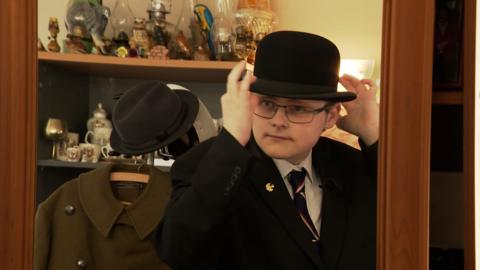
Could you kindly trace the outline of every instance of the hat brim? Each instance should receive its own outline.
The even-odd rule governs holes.
[[[192,126],[198,112],[199,106],[197,97],[188,91],[174,91],[179,97],[186,111],[184,117],[180,126],[171,134],[167,138],[160,140],[153,138],[150,140],[140,144],[131,145],[123,142],[114,128],[111,133],[110,142],[111,147],[116,151],[123,154],[139,155],[153,152],[167,145],[176,140],[188,132],[188,131]],[[163,115],[158,115],[150,117],[170,117]]]
[[[257,78],[255,82],[251,85],[250,90],[252,92],[264,95],[287,98],[299,99],[322,100],[336,102],[345,102],[353,100],[356,98],[356,94],[351,92],[337,92],[337,85],[333,86],[311,85],[276,81]]]

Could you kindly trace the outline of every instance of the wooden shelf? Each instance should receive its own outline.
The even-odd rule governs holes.
[[[433,92],[432,101],[433,105],[462,105],[463,103],[463,92],[459,91],[454,91],[456,92],[450,91],[445,91],[443,92]]]
[[[66,168],[70,168],[91,169],[95,169],[104,165],[108,163],[107,162],[103,162],[101,161],[97,163],[81,162],[70,162],[55,160],[50,159],[46,160],[38,160],[37,163],[37,167],[47,167]],[[170,166],[155,166],[158,168],[163,171],[168,171],[170,170]]]
[[[47,63],[60,66],[70,70],[94,76],[100,76],[126,78],[147,79],[170,81],[216,82],[219,83],[225,83],[229,72],[237,62],[217,61],[199,61],[177,60],[153,60],[134,58],[122,58],[110,56],[89,55],[61,53],[42,52],[38,52],[38,61],[41,63]]]

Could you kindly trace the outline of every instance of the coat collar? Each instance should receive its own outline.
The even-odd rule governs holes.
[[[250,141],[247,147],[254,157],[258,159],[253,165],[251,169],[251,181],[265,201],[280,220],[280,222],[302,250],[303,250],[319,269],[335,269],[340,254],[346,227],[346,205],[343,188],[340,179],[336,179],[335,176],[342,175],[338,173],[339,167],[335,160],[335,156],[330,150],[328,139],[321,138],[312,151],[312,164],[322,183],[323,189],[322,218],[322,224],[320,236],[320,244],[311,242],[313,238],[303,222],[298,218],[291,218],[298,215],[297,210],[292,202],[281,176],[272,159],[267,156],[259,147],[254,140]],[[265,186],[269,184],[274,184],[274,191],[270,192]],[[320,247],[320,252],[321,256],[318,256],[318,244]]]
[[[308,154],[307,158],[297,165],[295,165],[286,160],[282,159],[273,159],[273,161],[280,173],[282,178],[286,179],[289,173],[293,170],[301,170],[301,167],[305,169],[307,173],[307,179],[309,179],[313,184],[317,185],[321,184],[316,182],[314,184],[313,181],[318,179],[313,177],[312,164],[312,151],[310,151],[309,156]]]
[[[161,171],[152,166],[148,166],[142,170],[150,175],[149,181],[145,189],[142,193],[132,204],[127,207],[123,206],[114,196],[110,185],[109,177],[111,170],[132,171],[134,167],[126,165],[117,165],[110,164],[80,175],[78,183],[79,187],[78,189],[80,202],[86,214],[102,236],[107,237],[115,224],[126,221],[133,226],[140,240],[145,239],[158,225],[162,219],[166,204],[170,196],[171,190],[170,178],[167,173]]]

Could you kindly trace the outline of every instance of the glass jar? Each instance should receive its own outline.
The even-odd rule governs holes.
[[[253,51],[255,47],[253,28],[252,23],[253,25],[253,17],[247,14],[237,12],[235,15],[234,27],[235,31],[235,42],[234,51],[235,55],[238,60],[247,60],[248,57],[251,51]]]
[[[230,61],[234,60],[234,55],[235,33],[231,19],[232,13],[229,7],[228,0],[217,0],[217,12],[214,18],[214,21],[211,32],[215,50],[215,56],[216,60],[226,61]]]
[[[67,7],[67,11],[65,21],[69,34],[67,35],[72,43],[70,47],[83,47],[79,44],[75,44],[76,40],[82,40],[84,44],[82,45],[86,48],[86,52],[91,52],[93,47],[92,40],[96,48],[98,48],[102,54],[106,54],[105,44],[103,43],[104,32],[106,28],[110,14],[110,9],[101,5],[101,2],[96,0],[69,0]]]
[[[126,40],[127,43],[132,34],[132,32],[134,21],[134,15],[129,5],[128,0],[117,0],[112,12],[111,21],[111,25],[113,29],[113,41],[124,44]]]
[[[240,0],[238,4],[238,9],[235,13],[235,29],[236,37],[235,54],[240,58],[244,59],[250,64],[254,64],[255,58],[256,48],[261,39],[271,32],[277,23],[277,18],[270,8],[270,0]]]
[[[168,45],[169,55],[170,59],[178,59],[191,60],[193,57],[193,50],[192,27],[194,23],[194,15],[193,11],[194,7],[194,0],[182,0],[181,12],[175,25],[172,37]]]
[[[93,10],[88,1],[89,0],[70,0],[67,5],[67,11],[65,21],[66,26],[68,31],[70,35],[81,38],[89,38],[88,26],[87,25],[87,20],[92,20],[95,15]]]

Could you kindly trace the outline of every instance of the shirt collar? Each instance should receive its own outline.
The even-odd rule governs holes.
[[[307,179],[312,183],[313,179],[312,162],[312,151],[310,151],[307,157],[301,162],[297,165],[295,165],[286,160],[282,159],[273,159],[273,160],[279,171],[283,179],[285,179],[289,173],[293,170],[301,171],[303,166],[307,172]]]
[[[114,225],[125,220],[124,214],[126,213],[131,224],[134,228],[141,240],[145,239],[158,225],[163,217],[166,205],[171,193],[171,182],[168,173],[163,172],[152,166],[144,166],[141,173],[148,173],[150,177],[145,189],[137,199],[132,204],[127,207],[123,206],[115,197],[111,189],[110,182],[110,172],[114,169],[118,171],[136,171],[136,167],[127,165],[117,165],[110,164],[80,175],[78,183],[79,187],[78,189],[80,202],[87,216],[98,230],[104,237],[108,237]]]

